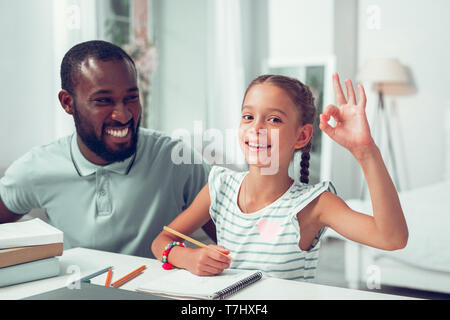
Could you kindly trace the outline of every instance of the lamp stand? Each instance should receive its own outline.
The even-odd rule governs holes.
[[[397,168],[396,163],[395,154],[392,142],[392,136],[390,126],[390,122],[388,116],[387,110],[385,108],[384,103],[384,99],[382,91],[380,89],[379,94],[379,105],[383,115],[384,115],[384,119],[386,126],[388,144],[389,154],[388,156],[390,156],[392,165],[392,169],[394,178],[395,186],[397,187],[397,191],[400,191],[400,185],[399,181]]]
[[[397,169],[395,156],[394,149],[392,142],[392,137],[388,115],[387,111],[384,105],[384,97],[383,93],[380,89],[378,92],[378,112],[381,112],[381,118],[382,116],[386,127],[386,131],[388,146],[388,153],[387,157],[389,157],[391,161],[392,167],[392,171],[394,180],[394,184],[398,191],[400,191],[400,186]],[[365,192],[365,188],[364,177],[363,179],[361,189],[361,199],[364,199]],[[381,126],[381,122],[377,121],[378,130]]]

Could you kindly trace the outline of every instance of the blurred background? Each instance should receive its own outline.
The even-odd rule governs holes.
[[[331,73],[338,72],[342,80],[348,78],[365,85],[368,100],[367,110],[372,130],[401,196],[410,229],[410,241],[404,255],[390,256],[386,268],[380,261],[382,253],[369,251],[328,231],[328,241],[334,245],[332,262],[323,262],[323,274],[342,264],[336,276],[320,276],[324,283],[379,291],[378,285],[404,287],[430,292],[450,294],[450,250],[442,243],[450,243],[447,235],[450,225],[449,183],[450,177],[450,93],[448,86],[450,39],[450,2],[446,0],[315,0],[14,0],[0,0],[0,135],[1,139],[0,168],[4,169],[34,146],[47,143],[74,131],[73,120],[60,107],[57,95],[60,88],[59,66],[65,52],[79,42],[96,39],[108,40],[124,48],[136,60],[144,108],[143,126],[175,135],[181,129],[193,134],[214,128],[222,132],[237,128],[244,91],[251,80],[260,74],[270,72],[291,75],[308,84],[315,94],[318,109],[335,102],[331,84]],[[371,206],[358,164],[349,153],[315,130],[311,174],[313,183],[325,179],[332,180],[340,196],[355,208],[370,211]],[[239,152],[228,146],[238,141],[232,133],[223,141],[211,141],[202,135],[200,144],[194,144],[199,151],[213,142],[217,154],[230,155],[231,163],[242,169]],[[392,260],[400,265],[391,267]],[[376,284],[370,289],[369,280]]]

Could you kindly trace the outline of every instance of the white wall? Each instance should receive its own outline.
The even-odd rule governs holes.
[[[0,37],[2,44],[0,55],[0,92],[1,96],[0,105],[0,167],[7,167],[15,160],[35,146],[47,143],[72,132],[74,127],[72,117],[66,114],[60,106],[57,95],[60,89],[60,67],[61,61],[66,51],[78,42],[94,39],[96,35],[95,2],[90,0],[41,0],[37,1],[23,0],[14,1],[0,1]],[[67,10],[71,8],[76,10]]]
[[[334,44],[332,31],[333,25],[333,0],[323,0],[319,1],[303,0],[269,0],[269,37],[270,41],[269,46],[269,56],[273,58],[303,56],[312,56],[330,54],[334,53],[333,44]]]
[[[157,116],[159,123],[155,122],[155,118],[150,120],[154,127],[169,134],[180,128],[192,131],[195,120],[205,121],[206,83],[206,35],[205,31],[206,25],[206,5],[205,0],[192,0],[188,1],[170,0],[156,1],[154,7],[158,15],[156,29],[159,61],[157,74],[154,80],[160,83],[156,84],[152,101],[158,110],[153,114],[150,110],[150,118]]]
[[[394,136],[393,141],[398,157],[398,163],[401,186],[405,189],[414,188],[433,183],[442,179],[445,165],[445,151],[445,109],[450,107],[450,99],[448,75],[450,68],[449,54],[450,50],[450,21],[448,17],[450,10],[450,1],[444,0],[435,0],[431,1],[423,0],[398,0],[394,1],[384,0],[359,0],[358,64],[362,65],[366,60],[372,57],[396,57],[403,64],[410,68],[418,90],[416,95],[386,100],[388,107],[396,106],[392,110],[391,116]],[[367,6],[377,4],[381,12],[379,30],[371,30],[367,28]],[[372,104],[377,100],[371,99]]]
[[[1,143],[0,162],[0,167],[8,166],[11,162],[26,152],[33,146],[51,141],[54,133],[54,122],[52,109],[54,108],[56,96],[53,91],[53,79],[59,74],[53,68],[53,57],[52,0],[46,0],[32,1],[24,0],[0,1],[0,37],[1,41],[0,62],[0,139]]]

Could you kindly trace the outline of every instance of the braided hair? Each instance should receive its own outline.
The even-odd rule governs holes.
[[[300,126],[307,124],[313,124],[315,120],[316,114],[315,99],[309,87],[298,80],[294,78],[280,75],[274,75],[269,74],[265,75],[262,75],[253,80],[248,87],[244,96],[245,97],[250,88],[255,85],[265,83],[269,83],[283,89],[288,95],[294,104],[298,111],[298,122]],[[307,144],[299,150],[302,152],[300,166],[300,181],[303,183],[309,183],[309,166],[310,154],[312,147],[311,139]]]

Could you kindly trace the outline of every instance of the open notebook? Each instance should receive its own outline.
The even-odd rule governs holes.
[[[244,270],[228,269],[223,271],[220,275],[212,276],[198,276],[193,274],[188,271],[181,269],[169,270],[164,276],[163,276],[144,284],[136,290],[140,292],[176,297],[199,299],[224,299],[262,278],[262,272],[252,270],[248,271]]]

